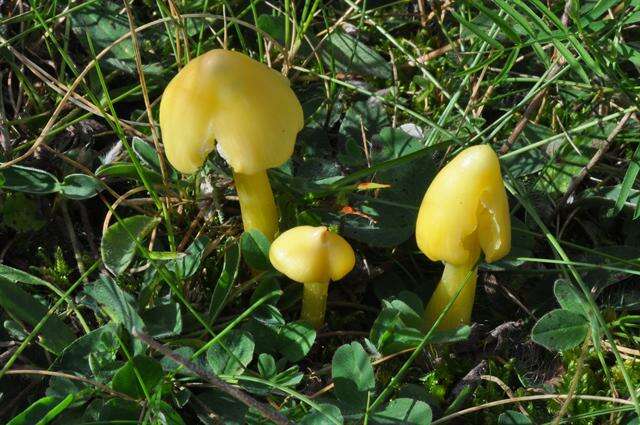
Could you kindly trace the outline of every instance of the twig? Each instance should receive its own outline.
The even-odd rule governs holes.
[[[508,152],[515,141],[525,129],[533,115],[537,113],[538,109],[547,93],[548,87],[540,91],[532,100],[527,107],[522,117],[515,127],[505,143],[500,147],[500,154],[502,155]],[[548,79],[552,79],[560,69],[559,63],[555,63],[551,71],[549,72]]]
[[[427,26],[427,22],[428,22],[427,18],[425,5],[424,0],[418,0],[417,3],[420,16],[420,21],[423,28]]]
[[[605,142],[599,148],[590,160],[581,170],[577,175],[573,176],[567,190],[558,203],[558,208],[565,206],[568,200],[590,171],[599,161],[608,150],[613,140],[623,128],[626,123],[633,113],[634,112],[627,112],[621,119],[616,126],[608,136]]]
[[[480,375],[480,379],[492,382],[498,385],[506,394],[510,399],[514,399],[515,396],[511,389],[499,378],[495,376],[491,375]],[[518,408],[522,414],[528,417],[528,413],[520,403],[516,402]]]
[[[566,394],[544,394],[540,395],[518,397],[511,399],[505,399],[487,403],[458,411],[446,416],[432,422],[431,425],[437,425],[447,422],[464,415],[481,411],[481,410],[502,405],[523,402],[556,399],[565,399],[569,396]],[[611,397],[587,395],[575,395],[574,398],[579,399],[614,403],[633,406],[633,402],[629,400]]]
[[[269,406],[260,402],[231,385],[223,381],[211,373],[201,368],[190,361],[174,353],[169,349],[156,341],[148,335],[136,329],[132,331],[134,337],[138,338],[157,351],[209,382],[212,386],[238,400],[247,406],[256,410],[264,417],[280,425],[294,425],[286,417]]]

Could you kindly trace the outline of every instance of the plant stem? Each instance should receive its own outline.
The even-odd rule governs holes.
[[[455,295],[460,287],[464,284],[466,275],[471,271],[472,274],[468,282],[445,316],[438,326],[437,330],[447,330],[456,328],[469,323],[475,295],[477,275],[477,269],[474,264],[467,264],[458,266],[445,262],[445,266],[442,277],[426,307],[424,318],[424,329],[427,330],[431,327],[443,309]]]
[[[313,325],[316,330],[323,327],[328,293],[329,281],[325,282],[304,283],[301,316],[300,314],[301,319]]]
[[[250,174],[234,173],[234,179],[239,199],[245,232],[251,229],[259,230],[272,242],[278,229],[278,213],[266,170],[255,174]]]

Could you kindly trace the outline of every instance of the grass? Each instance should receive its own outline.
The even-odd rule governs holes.
[[[265,423],[263,417],[296,423],[420,423],[500,423],[636,424],[639,415],[640,347],[638,166],[640,70],[640,3],[634,0],[433,2],[421,1],[184,1],[7,2],[0,6],[0,241],[0,365],[0,422],[13,424],[156,423]],[[301,288],[268,267],[267,244],[260,235],[244,233],[229,167],[213,153],[200,172],[188,177],[174,172],[163,154],[157,111],[164,87],[188,60],[214,47],[239,50],[287,75],[305,110],[305,123],[291,161],[270,173],[284,229],[303,224],[326,224],[350,241],[357,253],[356,270],[331,287],[326,326],[316,332],[297,320]],[[442,268],[418,252],[412,233],[421,196],[438,169],[465,146],[488,143],[499,153],[513,220],[513,251],[504,261],[481,266],[472,325],[451,335],[418,332],[411,324],[435,286]],[[581,336],[557,323],[559,346],[541,340],[533,325],[555,314],[574,319]],[[168,349],[196,365],[180,366],[162,351]],[[106,247],[102,229],[119,234],[117,245]],[[232,396],[209,373],[244,393]],[[347,369],[350,379],[332,379]]]

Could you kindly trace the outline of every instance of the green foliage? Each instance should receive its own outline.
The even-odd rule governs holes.
[[[98,280],[85,286],[84,292],[98,304],[113,323],[123,325],[127,330],[142,329],[144,324],[134,305],[134,300],[132,296],[126,292],[110,277],[103,276]]]
[[[531,332],[532,338],[535,342],[549,349],[556,350],[561,350],[573,348],[583,342],[588,333],[589,327],[589,321],[581,315],[567,310],[557,309],[544,315],[535,325]]]
[[[268,239],[257,229],[251,229],[248,231],[243,233],[241,240],[241,245],[242,255],[247,264],[256,270],[266,270],[270,268],[269,255],[269,248],[270,244]]]
[[[22,289],[19,285],[4,278],[0,278],[0,303],[5,313],[17,321],[32,328],[39,324],[49,313],[48,308],[27,292]],[[39,334],[42,337],[40,341],[41,345],[48,350],[54,353],[59,353],[69,344],[74,340],[74,334],[73,330],[52,312],[40,329]]]
[[[111,382],[111,386],[115,390],[128,395],[134,398],[142,398],[151,394],[156,386],[159,384],[163,377],[162,368],[158,362],[148,356],[138,355],[130,360],[115,373]]]
[[[283,354],[285,358],[291,362],[297,362],[303,359],[308,353],[315,341],[316,335],[316,331],[306,322],[301,321],[289,323],[282,327],[279,332],[277,344],[279,352]]]
[[[234,376],[242,374],[253,358],[255,345],[249,333],[235,330],[224,336],[219,343],[212,346],[208,349],[206,354],[208,363],[212,370],[217,375],[221,375]]]
[[[391,65],[380,54],[370,48],[364,43],[357,39],[342,31],[338,30],[331,33],[325,42],[320,54],[325,66],[338,71],[356,73],[361,75],[386,79],[391,78]]]
[[[5,198],[0,211],[2,215],[2,224],[18,232],[36,231],[42,229],[46,223],[38,213],[38,206],[37,202],[21,193],[9,193]]]
[[[371,417],[372,423],[382,425],[388,425],[400,423],[412,425],[427,425],[431,423],[432,415],[431,409],[428,404],[422,401],[403,398],[397,398],[389,403],[384,410],[374,413]]]
[[[138,215],[136,216],[128,217],[111,225],[104,234],[101,243],[101,251],[102,259],[106,267],[112,272],[117,275],[123,273],[131,263],[138,248],[137,244],[141,243],[143,238],[150,233],[153,228],[157,225],[158,221],[151,217]]]
[[[20,414],[7,423],[7,425],[21,425],[40,424],[44,425],[51,422],[72,403],[74,398],[72,394],[70,394],[63,399],[52,397],[44,397],[34,403]]]
[[[526,416],[521,413],[514,411],[510,410],[500,414],[498,418],[498,425],[531,425],[533,422]]]
[[[374,372],[368,357],[362,346],[356,342],[343,345],[336,350],[332,360],[332,377],[334,382],[336,397],[342,402],[347,405],[356,407],[361,409],[365,407],[370,392],[375,389],[375,381]]]
[[[97,195],[101,189],[100,182],[93,177],[83,174],[70,174],[64,177],[63,181],[59,182],[55,176],[48,172],[35,168],[17,165],[1,170],[4,181],[3,187],[13,191],[39,195],[54,193],[58,192],[63,196],[69,199],[76,200],[82,200],[91,198]]]

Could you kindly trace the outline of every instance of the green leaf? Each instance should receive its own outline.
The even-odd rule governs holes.
[[[261,353],[258,358],[258,370],[260,374],[263,378],[268,379],[276,375],[277,369],[274,357],[267,353]]]
[[[15,320],[33,327],[37,325],[45,316],[49,309],[43,305],[13,282],[2,277],[0,280],[0,306]],[[68,345],[75,340],[75,335],[72,329],[56,316],[52,314],[40,330],[41,339],[40,343],[44,348],[58,355]]]
[[[383,308],[373,324],[370,333],[370,340],[381,354],[390,354],[418,346],[424,337],[424,333],[420,329],[422,325],[423,306],[421,300],[413,293],[406,291],[402,291],[397,298],[391,301],[383,300]],[[469,326],[463,326],[452,330],[434,332],[428,340],[432,343],[446,343],[457,342],[468,338],[471,330]]]
[[[344,142],[343,150],[339,154],[340,164],[356,167],[364,167],[368,165],[366,156],[362,146],[363,130],[367,139],[371,139],[385,128],[391,126],[391,121],[382,102],[376,99],[370,99],[366,101],[356,101],[347,110],[340,124],[339,133]],[[324,152],[319,152],[313,156],[320,156]],[[378,146],[374,146],[377,152]]]
[[[5,179],[3,189],[35,194],[47,194],[59,191],[59,182],[55,176],[45,171],[35,168],[17,165],[12,166],[0,171],[0,175]]]
[[[116,281],[109,277],[102,275],[99,280],[85,286],[84,292],[96,301],[113,322],[117,324],[121,324],[130,332],[135,328],[140,330],[144,328],[144,322],[138,314],[134,305],[134,300],[132,296],[120,288]]]
[[[195,275],[199,270],[205,252],[207,247],[210,242],[209,238],[205,236],[201,236],[194,240],[180,257],[171,262],[166,265],[167,269],[175,273],[179,280],[187,279]]]
[[[285,324],[284,318],[278,309],[273,305],[269,304],[265,304],[255,311],[244,328],[253,335],[255,344],[259,352],[264,352],[273,353],[277,352],[278,335],[280,330]]]
[[[104,234],[101,243],[101,254],[104,264],[110,271],[116,275],[123,273],[127,268],[133,259],[136,251],[136,241],[130,236],[133,235],[140,242],[156,226],[159,221],[158,219],[142,215],[129,217],[124,219],[111,225]]]
[[[290,362],[297,362],[306,356],[315,341],[316,335],[316,331],[312,326],[305,322],[299,321],[290,323],[281,328],[278,337],[278,351],[282,353]]]
[[[216,390],[212,390],[198,394],[197,398],[210,410],[220,417],[220,423],[227,425],[242,425],[246,424],[245,417],[248,411],[247,406],[223,392]],[[196,413],[204,424],[213,424],[206,412]]]
[[[179,373],[190,375],[192,373],[171,358],[166,356],[161,359],[161,364],[164,370],[174,372],[179,371]],[[190,347],[179,347],[171,352],[176,355],[185,359],[189,359],[193,357],[194,349]]]
[[[270,242],[258,229],[251,229],[244,232],[241,238],[241,243],[242,255],[246,263],[252,268],[256,270],[267,270],[270,268],[269,253]]]
[[[149,259],[153,260],[164,261],[182,260],[187,256],[184,252],[161,251],[149,251],[148,253]]]
[[[225,246],[225,251],[223,267],[215,287],[211,300],[209,310],[210,322],[214,322],[224,307],[225,303],[238,274],[240,263],[240,248],[238,244],[234,242],[228,242]]]
[[[431,156],[425,155],[406,164],[378,172],[375,177],[375,182],[390,185],[376,194],[362,194],[354,191],[349,197],[350,205],[367,216],[352,214],[344,215],[339,218],[344,235],[375,247],[392,247],[408,240],[414,233],[417,214],[425,189],[435,174],[436,166]],[[374,139],[376,143],[376,152],[371,158],[375,165],[398,159],[423,149],[423,142],[401,130],[388,127],[382,130]]]
[[[320,51],[320,56],[326,67],[330,69],[335,68],[336,71],[359,74],[365,76],[375,77],[384,79],[391,78],[391,66],[382,56],[358,39],[354,38],[343,31],[339,29],[332,32],[325,41]]]
[[[589,317],[589,305],[578,291],[570,282],[565,279],[557,279],[554,285],[554,293],[562,309],[580,314],[587,318]]]
[[[0,264],[0,276],[5,278],[9,280],[14,283],[22,283],[32,285],[50,287],[51,285],[50,283],[42,279],[32,275],[22,270],[18,269],[2,264]]]
[[[286,44],[285,43],[285,19],[284,15],[273,16],[267,14],[263,14],[258,17],[256,25],[258,28],[265,32],[275,40],[282,45]]]
[[[526,416],[521,413],[511,410],[507,410],[499,415],[498,420],[498,425],[530,425],[534,423]]]
[[[153,359],[144,355],[136,356],[117,371],[112,380],[112,388],[116,391],[122,392],[135,398],[140,398],[144,397],[144,392],[141,385],[140,378],[148,394],[152,394],[154,388],[161,382],[163,375],[163,371],[161,365]],[[136,374],[137,370],[139,377]]]
[[[335,387],[335,394],[339,400],[348,405],[362,407],[366,406],[368,393],[375,389],[375,381],[373,368],[366,353],[360,343],[356,342],[349,344],[345,344],[338,348],[334,354],[332,361],[332,376]]]
[[[162,423],[168,425],[185,425],[184,421],[178,412],[169,404],[164,401],[159,401],[159,409],[162,414]]]
[[[32,404],[25,410],[7,423],[7,425],[44,425],[50,423],[72,403],[74,399],[73,393],[62,399],[49,396],[40,399]]]
[[[96,176],[101,177],[105,177],[124,178],[140,182],[140,177],[136,169],[134,164],[126,162],[116,162],[108,164],[102,165],[95,172]],[[155,184],[162,184],[162,178],[160,174],[150,170],[145,170],[145,174],[150,183]]]
[[[432,417],[432,412],[430,406],[423,401],[406,398],[400,398],[390,401],[384,410],[371,414],[371,423],[379,425],[393,425],[397,424],[416,425],[427,425],[431,423]]]
[[[238,330],[232,330],[218,343],[208,349],[206,355],[208,363],[216,375],[227,375],[234,376],[241,375],[252,360],[255,346],[252,338],[250,334],[246,332]],[[227,349],[221,348],[223,344]]]
[[[340,410],[338,407],[331,404],[319,404],[320,410],[314,410],[304,416],[300,422],[299,421],[300,425],[326,425],[327,423],[334,423],[343,424],[344,420]],[[333,421],[329,422],[329,420],[327,417],[333,418]]]
[[[572,348],[582,343],[586,337],[588,332],[589,326],[588,320],[580,314],[565,310],[557,309],[546,314],[538,320],[532,330],[531,336],[533,341],[551,350],[562,350]]]
[[[156,150],[149,144],[137,136],[133,136],[131,144],[132,144],[132,148],[142,163],[148,166],[157,173],[161,172],[160,162]]]
[[[481,27],[477,25],[472,22],[466,20],[464,17],[452,10],[451,13],[460,24],[465,27],[479,38],[496,49],[500,50],[505,49],[498,41],[487,34],[486,29]]]
[[[99,413],[99,420],[103,423],[119,423],[116,421],[137,421],[140,417],[141,406],[134,401],[116,398],[112,398],[105,402]]]
[[[82,200],[91,198],[97,195],[101,189],[101,185],[100,181],[91,176],[83,174],[70,174],[65,177],[59,188],[62,195],[69,199],[76,200]]]
[[[117,362],[117,356],[120,348],[113,325],[106,325],[91,331],[87,334],[80,337],[64,349],[61,355],[54,364],[54,369],[70,372],[101,381],[104,376],[113,374],[112,370]]]
[[[147,332],[155,338],[164,338],[179,335],[182,331],[182,317],[179,303],[173,302],[168,304],[162,304],[145,311],[141,313],[141,317],[146,326]]]
[[[638,174],[640,171],[640,144],[638,144],[632,156],[623,180],[618,198],[616,200],[614,210],[617,213],[621,212],[630,194]]]
[[[17,192],[6,192],[2,204],[0,205],[1,223],[6,226],[20,233],[41,230],[47,223],[40,211],[38,199],[33,199],[23,193]]]
[[[91,39],[93,45],[98,52],[114,43],[117,39],[129,31],[129,27],[127,17],[115,3],[107,2],[96,2],[80,9],[71,15],[71,27],[82,44],[88,49],[87,36]],[[128,38],[122,42],[113,46],[105,62],[111,67],[131,73],[135,72],[134,52],[131,39]]]

